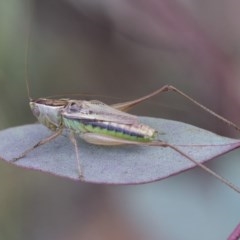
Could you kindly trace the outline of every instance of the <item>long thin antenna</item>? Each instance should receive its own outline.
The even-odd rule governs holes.
[[[28,5],[27,9],[28,13],[27,28],[26,38],[25,55],[25,74],[24,72],[25,77],[25,81],[27,92],[27,93],[29,100],[33,100],[32,99],[30,95],[30,89],[29,74],[29,70],[28,63],[30,48],[29,46],[31,34],[32,29],[31,28],[31,15],[30,11],[31,9],[30,4],[30,0],[28,0]]]

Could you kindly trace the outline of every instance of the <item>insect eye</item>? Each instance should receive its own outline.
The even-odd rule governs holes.
[[[79,112],[81,110],[81,106],[80,106],[75,103],[71,103],[69,108],[70,112]]]

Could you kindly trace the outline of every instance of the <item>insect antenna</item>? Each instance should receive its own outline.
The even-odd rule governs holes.
[[[96,94],[80,93],[63,93],[61,94],[57,94],[46,96],[44,97],[47,98],[64,98],[77,97],[77,99],[82,97],[87,98],[85,97],[94,98],[102,98],[114,100],[120,100],[123,98],[117,97],[108,96],[104,95]]]
[[[32,22],[30,11],[30,1],[28,1],[28,7],[27,11],[28,11],[27,29],[26,37],[25,56],[24,65],[25,65],[24,69],[25,81],[27,92],[28,98],[31,102],[32,99],[30,93],[30,89],[29,72],[29,63],[28,63],[30,51],[30,45],[29,47],[30,41],[32,30],[32,26],[31,28]]]

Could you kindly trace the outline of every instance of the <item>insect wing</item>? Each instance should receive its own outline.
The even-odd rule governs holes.
[[[106,121],[119,123],[126,124],[131,124],[138,123],[138,118],[135,116],[121,111],[113,108],[101,102],[96,100],[91,100],[93,101],[75,101],[70,103],[62,113],[63,116],[72,119],[80,119],[91,120]]]

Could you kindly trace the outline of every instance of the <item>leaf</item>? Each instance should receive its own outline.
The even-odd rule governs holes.
[[[84,171],[84,177],[87,182],[115,184],[131,184],[151,182],[179,173],[190,168],[195,167],[193,163],[175,151],[167,147],[134,146],[130,145],[109,147],[91,145],[79,139],[78,143],[80,159],[81,159]],[[190,156],[199,162],[204,162],[218,156],[230,151],[240,146],[240,140],[223,137],[191,125],[175,121],[169,120],[146,117],[139,117],[142,122],[151,126],[158,130],[160,139],[174,145],[182,151]],[[69,140],[67,131],[63,135],[48,143],[35,149],[26,156],[13,164],[18,166],[50,173],[76,180],[78,180],[78,175],[75,152],[73,144]],[[51,134],[47,128],[39,124],[33,124],[7,129],[0,132],[0,158],[6,161],[9,161]]]

